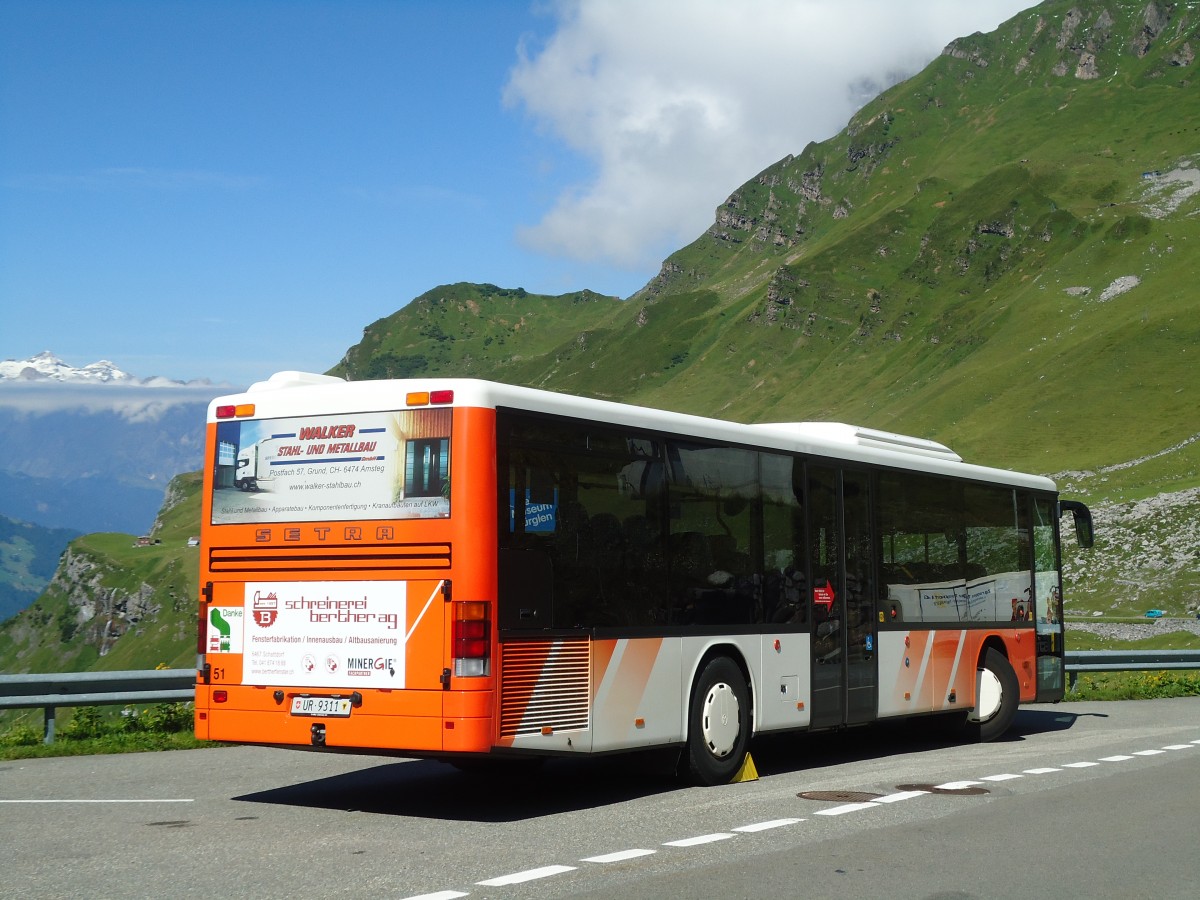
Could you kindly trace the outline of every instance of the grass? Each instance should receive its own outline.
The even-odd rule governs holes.
[[[1135,700],[1192,696],[1200,696],[1200,671],[1169,670],[1165,671],[1139,671],[1079,674],[1074,690],[1068,690],[1066,700]],[[1171,631],[1137,641],[1117,640],[1086,632],[1072,630],[1068,620],[1066,642],[1067,650],[1200,650],[1200,635],[1182,631]],[[1132,618],[1112,619],[1105,617],[1105,624],[1134,623],[1144,624],[1149,620]]]
[[[0,736],[0,759],[7,760],[189,749],[218,746],[211,742],[197,740],[192,733],[192,708],[190,703],[172,703],[140,707],[113,708],[81,707],[72,710],[51,744],[44,744],[40,713],[31,711],[15,718]]]
[[[1173,631],[1155,635],[1145,639],[1133,641],[1121,641],[1086,632],[1072,630],[1068,621],[1067,626],[1066,647],[1070,650],[1193,650],[1200,649],[1200,635],[1182,631]],[[1105,617],[1105,624],[1123,623],[1144,624],[1154,620],[1140,619],[1112,619]]]
[[[4,741],[10,733],[0,737],[0,760],[11,760],[126,753],[194,749],[223,746],[212,742],[197,740],[191,733],[173,734],[148,733],[144,734],[123,734],[87,739],[58,739],[50,745],[41,743],[41,734],[37,734],[35,743],[8,743]]]
[[[1068,689],[1065,699],[1075,701],[1141,700],[1193,696],[1200,696],[1200,672],[1186,672],[1173,670],[1156,672],[1121,672],[1080,674],[1074,689]]]

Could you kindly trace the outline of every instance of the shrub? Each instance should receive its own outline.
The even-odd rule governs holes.
[[[42,742],[43,736],[40,731],[27,724],[18,723],[10,727],[8,731],[0,736],[0,746],[10,747],[27,746],[36,746]]]
[[[104,720],[98,707],[90,706],[76,708],[68,725],[62,729],[62,736],[69,740],[82,740],[104,736],[110,730]]]
[[[139,719],[143,730],[159,733],[176,733],[189,730],[193,727],[193,714],[190,705],[184,702],[158,704],[142,711]]]

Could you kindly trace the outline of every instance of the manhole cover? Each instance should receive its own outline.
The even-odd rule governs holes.
[[[921,791],[934,794],[968,796],[975,796],[989,793],[987,789],[978,786],[950,787],[941,787],[930,784],[906,784],[897,786],[898,791]]]
[[[877,793],[845,790],[833,790],[831,791],[808,791],[798,794],[799,798],[808,800],[834,802],[864,802],[877,799],[882,795]]]

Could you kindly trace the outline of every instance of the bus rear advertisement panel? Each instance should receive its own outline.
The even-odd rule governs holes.
[[[213,484],[212,525],[318,520],[329,521],[440,518],[449,516],[448,485],[451,409],[424,409],[409,411],[220,421],[217,426],[218,460]]]
[[[223,652],[243,653],[243,684],[256,685],[288,684],[299,687],[404,687],[404,660],[408,582],[397,581],[279,582],[247,582],[243,607],[211,607],[207,645],[219,652],[223,641],[230,647]]]

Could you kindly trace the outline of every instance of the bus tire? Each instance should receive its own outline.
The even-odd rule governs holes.
[[[689,711],[687,747],[688,773],[692,780],[703,785],[728,784],[737,773],[746,756],[750,735],[750,711],[749,692],[744,675],[738,665],[727,657],[716,657],[707,663],[694,683]]]
[[[1008,659],[999,651],[994,648],[988,648],[980,660],[976,676],[976,706],[968,716],[968,726],[972,738],[982,742],[989,742],[997,739],[1006,733],[1012,724],[1019,704],[1019,687],[1016,675]]]

